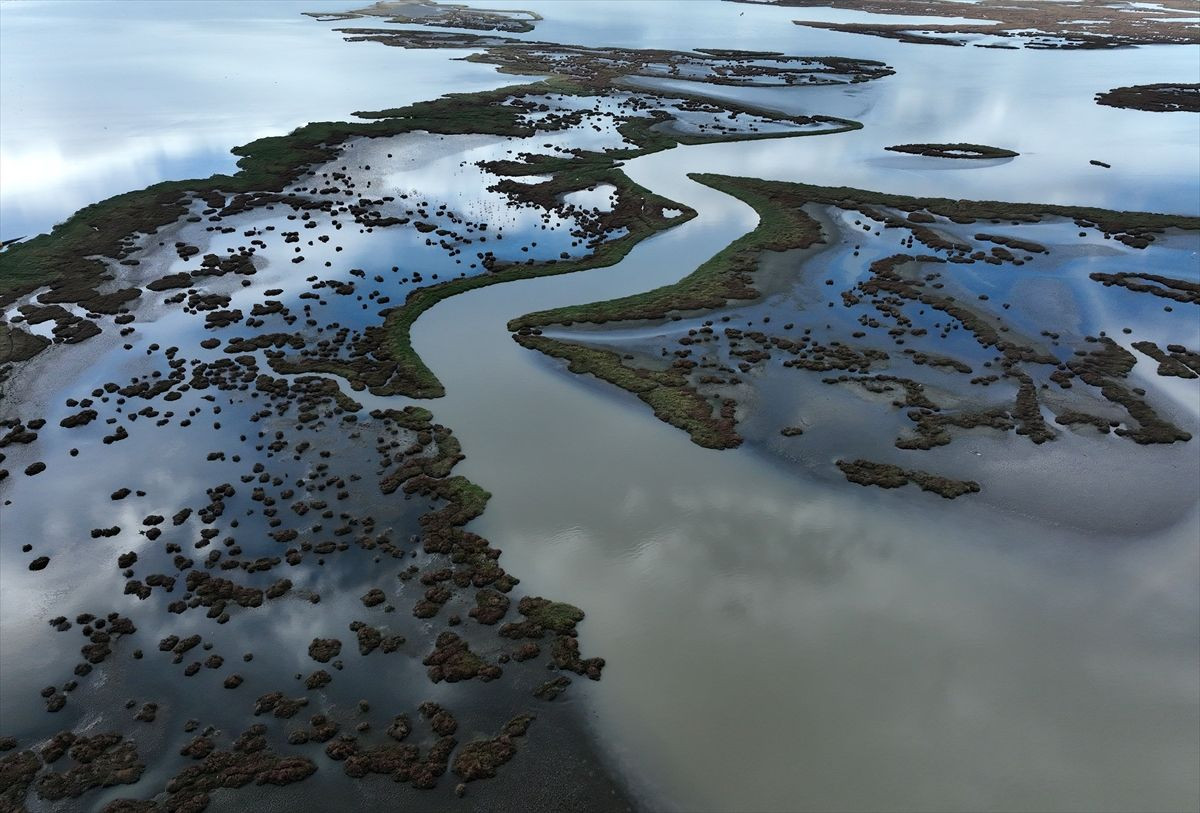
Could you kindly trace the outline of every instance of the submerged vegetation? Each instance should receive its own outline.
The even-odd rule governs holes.
[[[625,365],[619,355],[611,351],[558,341],[530,333],[518,333],[514,337],[520,345],[567,361],[569,371],[578,374],[590,374],[635,395],[649,406],[658,418],[686,432],[697,445],[715,449],[732,448],[742,443],[734,429],[732,401],[725,403],[715,417],[709,405],[689,382],[687,376],[677,369],[663,370],[649,370]]]

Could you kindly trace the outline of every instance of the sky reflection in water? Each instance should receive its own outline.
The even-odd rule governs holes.
[[[3,238],[45,230],[84,204],[157,181],[234,170],[230,147],[314,120],[348,118],[352,113],[514,82],[487,66],[459,61],[466,51],[408,51],[361,43],[349,48],[332,28],[373,22],[322,23],[300,15],[314,4],[295,0],[242,4],[24,2],[0,6],[0,43],[7,65],[0,79],[0,173],[6,178],[0,197]],[[799,150],[802,160],[746,168],[775,177],[786,165],[815,183],[834,171],[842,182],[869,182],[880,165],[893,161],[908,185],[936,167],[877,152],[883,146],[903,139],[995,143],[1027,153],[1006,172],[1015,179],[1004,197],[1081,203],[1123,186],[1119,208],[1144,208],[1154,203],[1181,211],[1199,211],[1200,135],[1193,116],[1148,115],[1094,105],[1090,96],[1119,83],[1194,79],[1198,49],[1161,47],[1108,52],[1003,51],[975,48],[923,47],[794,26],[796,11],[725,3],[690,3],[649,2],[625,14],[602,2],[528,3],[505,1],[497,6],[527,6],[548,17],[528,38],[602,45],[682,48],[742,46],[796,54],[829,53],[886,60],[900,71],[897,77],[851,89],[835,88],[797,94],[788,90],[715,88],[742,98],[887,124]],[[813,19],[860,20],[874,16],[824,9],[805,12]],[[354,8],[357,0],[329,0],[320,10]],[[1115,164],[1107,173],[1085,163],[1092,156]],[[1153,128],[1153,149],[1130,151]],[[778,147],[789,155],[799,146],[789,140]]]
[[[785,109],[854,117],[868,127],[845,135],[678,149],[630,163],[630,176],[652,190],[697,207],[700,218],[643,244],[618,269],[502,286],[448,300],[417,323],[413,340],[449,391],[432,409],[462,440],[467,456],[460,471],[495,494],[487,512],[473,527],[505,549],[505,564],[533,590],[568,598],[588,610],[582,648],[610,658],[604,681],[592,688],[598,729],[618,764],[661,804],[696,808],[1071,808],[1194,807],[1197,801],[1198,523],[1194,505],[1172,529],[1105,539],[976,505],[804,481],[746,451],[703,451],[620,393],[574,377],[509,341],[503,321],[525,311],[642,290],[680,276],[754,224],[748,207],[685,179],[686,171],[704,170],[900,192],[1200,212],[1197,117],[1099,108],[1091,94],[1119,84],[1194,79],[1197,48],[1058,53],[913,46],[792,26],[795,11],[719,4],[640,3],[631,14],[604,4],[496,0],[488,5],[533,8],[549,18],[530,37],[566,42],[663,47],[742,47],[884,59],[899,75],[851,89],[707,89]],[[350,44],[298,12],[353,7],[357,2],[230,4],[82,4],[0,3],[6,69],[0,78],[2,237],[42,230],[87,202],[156,181],[232,169],[228,147],[313,120],[517,81],[449,54]],[[1022,151],[1012,162],[950,165],[881,152],[893,142],[962,140]],[[51,509],[26,528],[59,537],[102,520],[82,510],[68,521]],[[5,615],[37,604],[18,576],[6,578]],[[380,242],[353,250],[371,273],[388,260]],[[116,370],[101,363],[85,378],[88,387]],[[36,650],[19,675],[35,681]],[[1087,165],[1090,157],[1112,162],[1112,171]],[[81,556],[72,574],[99,562]]]

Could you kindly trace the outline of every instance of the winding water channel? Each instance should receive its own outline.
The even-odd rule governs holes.
[[[660,807],[750,809],[953,809],[967,807],[1120,809],[1154,799],[1171,808],[1196,790],[1172,778],[1197,755],[1191,672],[1195,657],[1196,515],[1130,550],[1096,546],[1088,534],[1028,522],[1011,512],[825,486],[781,476],[777,468],[750,449],[718,452],[698,448],[627,395],[578,377],[512,343],[504,324],[518,313],[641,291],[676,279],[754,225],[754,214],[742,203],[686,179],[685,171],[713,168],[712,148],[703,145],[637,159],[626,170],[639,183],[696,209],[700,217],[640,245],[617,267],[490,287],[447,300],[423,316],[414,327],[414,345],[447,388],[436,415],[455,429],[468,453],[461,471],[494,493],[487,512],[473,527],[505,545],[505,553],[534,584],[568,583],[589,616],[583,641],[593,651],[621,653],[593,695],[593,724],[615,763]],[[739,159],[753,165],[758,150],[778,150],[778,144],[740,144]],[[789,140],[795,151],[818,139]]]
[[[1121,83],[1187,80],[1199,49],[1167,47],[1106,52],[1032,53],[913,46],[791,26],[789,10],[700,3],[681,21],[673,3],[641,3],[637,15],[604,13],[605,4],[497,0],[493,5],[533,8],[547,18],[531,39],[640,47],[749,47],[884,59],[897,76],[848,88],[702,90],[788,111],[846,116],[867,125],[856,133],[676,148],[630,161],[624,169],[633,181],[696,210],[698,217],[645,241],[614,267],[483,288],[442,301],[415,322],[413,345],[447,389],[443,399],[419,402],[354,393],[368,409],[419,403],[456,434],[467,457],[455,470],[493,493],[485,513],[468,526],[504,550],[504,565],[533,593],[561,596],[586,610],[581,649],[609,661],[599,684],[583,680],[558,703],[579,712],[615,775],[628,778],[645,808],[688,810],[1010,809],[1101,810],[1194,808],[1200,800],[1200,594],[1200,496],[1188,501],[1200,471],[1193,447],[1150,458],[1139,449],[1108,473],[1123,449],[1098,452],[1077,490],[1169,475],[1180,498],[1161,522],[1105,531],[979,500],[946,501],[908,489],[893,492],[807,478],[751,444],[731,452],[701,449],[633,397],[515,344],[505,324],[522,313],[637,293],[681,278],[756,224],[752,208],[686,177],[689,171],[747,175],[902,193],[1197,213],[1197,121],[1098,107],[1091,94]],[[143,182],[228,168],[210,145],[287,128],[314,97],[332,117],[456,91],[508,84],[485,66],[455,61],[463,52],[418,52],[338,42],[326,23],[299,21],[330,42],[321,60],[354,54],[345,72],[408,78],[386,87],[365,82],[343,101],[335,85],[304,86],[319,70],[285,81],[287,96],[237,122],[206,121],[205,136],[164,155],[154,137],[180,130],[177,120],[146,127],[146,144],[117,135],[93,145],[97,159],[41,183],[46,199],[4,200],[12,221],[34,230],[63,215],[62,189],[84,201]],[[884,145],[907,141],[983,142],[1020,150],[1021,159],[954,166],[882,152]],[[8,637],[34,652],[46,611],[20,568],[3,598],[6,614],[29,621]],[[79,378],[125,369],[95,340],[100,360],[74,360]],[[5,665],[11,683],[40,681],[38,657]],[[72,579],[102,565],[94,550],[64,563]],[[183,478],[154,456],[154,478],[184,492]],[[382,677],[427,688],[415,662]],[[50,537],[56,505],[21,521]],[[58,404],[71,386],[47,380],[37,399]],[[1200,404],[1188,390],[1176,405],[1195,424]],[[312,632],[298,614],[285,632],[300,640]],[[194,100],[201,120],[221,103],[206,96]],[[358,599],[330,584],[331,602]],[[279,21],[271,18],[252,29],[263,37]],[[1090,158],[1113,160],[1111,172],[1087,164]],[[26,155],[9,144],[7,169]],[[440,172],[424,152],[411,162]],[[1129,150],[1144,135],[1155,149]]]

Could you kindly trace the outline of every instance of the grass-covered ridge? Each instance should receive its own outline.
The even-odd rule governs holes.
[[[526,314],[508,322],[517,343],[567,361],[570,372],[592,375],[636,395],[652,407],[657,417],[687,432],[698,445],[719,448],[738,445],[734,403],[726,398],[716,413],[686,373],[674,366],[666,370],[648,370],[630,366],[620,354],[566,339],[543,336],[539,328],[549,325],[666,319],[725,307],[729,302],[759,298],[753,279],[765,251],[804,249],[824,241],[821,224],[802,209],[808,203],[858,211],[886,225],[906,228],[925,244],[948,250],[967,251],[922,225],[934,221],[932,213],[962,224],[983,221],[1037,222],[1048,216],[1068,218],[1135,248],[1143,248],[1168,228],[1200,232],[1200,218],[1180,215],[1113,211],[1090,207],[925,198],[713,174],[691,174],[692,179],[733,196],[755,208],[759,224],[677,282],[631,296]],[[957,319],[982,342],[999,348],[1009,363],[1056,363],[1006,339],[949,298],[930,297],[921,300]],[[1105,397],[1137,411],[1141,442],[1169,442],[1186,437],[1131,396],[1122,401],[1124,390],[1112,381],[1096,379],[1084,382],[1105,388]],[[981,233],[976,239],[1005,243],[1029,251],[1046,251],[1038,245]],[[872,265],[872,272],[885,271],[893,257]],[[882,211],[880,207],[908,213],[907,219]],[[926,474],[908,472],[915,483]],[[1024,415],[1019,403],[1013,412],[1019,418]]]
[[[239,172],[157,184],[85,207],[48,233],[0,251],[0,307],[41,288],[39,303],[76,303],[92,313],[125,313],[143,292],[135,286],[100,294],[97,286],[115,280],[104,261],[128,262],[138,234],[150,234],[187,216],[198,200],[223,216],[261,205],[292,200],[286,188],[303,177],[312,166],[335,159],[343,142],[353,138],[394,136],[419,131],[442,134],[485,134],[521,137],[533,136],[543,126],[526,123],[520,106],[506,103],[525,94],[598,95],[610,90],[553,75],[543,81],[472,93],[454,94],[400,108],[354,114],[365,121],[311,123],[283,136],[263,138],[232,150],[239,157]],[[504,162],[495,169],[505,175],[550,174],[552,181],[531,185],[500,181],[501,188],[519,199],[549,206],[564,194],[606,182],[618,188],[621,200],[606,224],[625,230],[622,237],[603,243],[591,255],[575,260],[493,266],[488,274],[454,280],[414,291],[404,305],[389,312],[382,328],[370,328],[369,359],[349,364],[333,360],[279,361],[281,371],[335,373],[376,392],[431,397],[441,395],[441,385],[411,349],[408,330],[420,313],[450,295],[499,282],[613,265],[644,237],[688,220],[695,213],[633,184],[618,167],[618,162],[683,144],[836,133],[861,126],[856,122],[835,118],[789,117],[721,101],[725,112],[767,115],[779,120],[811,125],[817,120],[826,128],[791,132],[728,132],[697,135],[661,132],[656,126],[671,117],[662,112],[627,119],[618,127],[631,146],[605,152],[585,152]],[[719,104],[673,92],[669,97],[690,104]],[[681,216],[665,218],[664,208],[680,209]]]
[[[772,133],[751,132],[704,135],[667,134],[654,127],[665,119],[658,115],[629,119],[617,128],[631,146],[602,152],[579,150],[564,156],[539,155],[493,163],[489,167],[502,176],[549,175],[551,180],[525,185],[502,177],[495,186],[519,200],[551,208],[563,195],[604,183],[617,188],[618,202],[606,219],[607,225],[624,229],[624,235],[602,243],[590,254],[574,259],[527,263],[497,263],[485,274],[448,280],[411,291],[404,304],[386,312],[382,328],[368,328],[368,339],[363,348],[372,360],[350,367],[336,360],[307,360],[280,372],[325,372],[341,375],[357,386],[366,386],[377,395],[404,395],[423,398],[441,397],[444,387],[411,347],[411,327],[423,312],[450,296],[498,283],[562,274],[615,265],[645,238],[691,219],[696,213],[685,205],[668,200],[633,182],[619,167],[620,162],[684,144],[830,134],[860,127],[860,123],[828,117],[828,130]],[[566,95],[595,95],[597,90],[562,77],[553,77],[540,84],[511,87],[494,93],[507,97],[530,93],[554,93]],[[412,115],[413,108],[421,108],[420,119],[445,118],[457,123],[465,97],[449,98],[445,103],[429,103],[371,114],[378,116]],[[497,128],[514,126],[507,106],[493,105],[504,109],[481,116]],[[733,113],[761,113],[756,108],[721,102],[722,107]],[[665,217],[665,208],[680,211],[676,217]],[[697,99],[673,92],[669,98]]]
[[[703,310],[721,307],[730,300],[755,298],[758,294],[750,282],[761,251],[806,247],[822,240],[820,226],[796,206],[778,205],[778,199],[762,191],[746,188],[735,180],[713,175],[690,175],[694,179],[739,198],[754,208],[760,219],[758,226],[751,232],[739,238],[678,282],[642,293],[611,300],[532,313],[511,320],[508,326],[511,331],[548,324],[574,322],[602,323],[615,320],[664,318],[672,310]]]
[[[846,187],[831,187],[693,172],[689,178],[738,198],[754,208],[759,218],[758,226],[676,283],[622,298],[532,313],[510,320],[509,330],[572,322],[604,323],[610,321],[662,318],[675,311],[706,310],[722,306],[731,300],[756,298],[751,278],[760,251],[805,248],[822,240],[820,225],[800,209],[808,203],[845,207],[882,206],[909,212],[929,212],[963,224],[985,219],[1033,222],[1047,216],[1057,216],[1094,226],[1126,244],[1143,247],[1165,229],[1200,230],[1200,217],[1166,214],[1107,210],[1095,207],[928,198],[874,192]]]
[[[677,369],[652,370],[628,366],[623,363],[621,356],[614,352],[532,334],[515,334],[514,339],[523,346],[566,361],[570,372],[577,374],[590,374],[635,395],[652,408],[656,417],[686,432],[697,445],[715,449],[735,448],[743,441],[735,430],[732,402],[726,402],[716,415],[706,400],[690,384],[686,376]]]
[[[109,279],[100,256],[120,260],[128,256],[128,238],[139,233],[151,233],[184,217],[193,200],[244,194],[279,192],[302,175],[309,166],[333,159],[342,143],[351,138],[392,136],[420,130],[444,134],[477,133],[524,136],[533,134],[533,129],[520,123],[518,110],[498,104],[513,95],[541,86],[528,85],[464,94],[450,94],[439,99],[376,113],[357,113],[366,122],[313,122],[284,135],[262,138],[231,150],[240,157],[235,175],[217,174],[206,178],[162,182],[138,191],[127,192],[85,207],[47,233],[0,251],[0,306],[11,304],[15,299],[42,286],[49,286],[52,294],[39,297],[42,302],[77,302],[86,307],[97,295],[95,286]]]
[[[440,397],[444,392],[442,385],[411,346],[411,328],[420,315],[441,301],[457,294],[494,284],[610,266],[619,262],[639,243],[648,236],[693,218],[695,211],[655,195],[635,184],[623,173],[615,169],[604,179],[624,192],[632,191],[644,194],[641,213],[625,221],[627,232],[624,236],[604,243],[594,252],[578,259],[529,265],[515,264],[497,269],[489,274],[460,278],[414,290],[403,305],[388,312],[382,328],[381,354],[395,363],[395,369],[387,384],[372,390],[378,394],[404,394],[413,397]],[[673,218],[663,217],[662,208],[680,209],[683,213]]]

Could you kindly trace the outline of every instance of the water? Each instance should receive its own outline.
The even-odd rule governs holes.
[[[527,281],[474,292],[444,302],[415,324],[414,345],[447,386],[437,414],[456,427],[469,455],[462,472],[493,487],[494,499],[477,526],[491,537],[524,540],[505,552],[537,581],[571,581],[589,615],[583,642],[599,651],[631,652],[610,669],[595,695],[595,728],[621,767],[657,805],[678,809],[1121,809],[1140,806],[1186,807],[1195,794],[1195,708],[1197,532],[1195,501],[1165,532],[1110,538],[1027,520],[989,507],[862,492],[858,487],[791,479],[750,451],[714,452],[693,446],[681,432],[649,418],[643,406],[594,382],[557,374],[558,366],[505,341],[503,324],[514,313],[633,292],[672,279],[674,264],[705,258],[746,225],[745,209],[674,174],[679,158],[670,152],[629,163],[633,179],[702,212],[699,218],[638,247],[621,266],[557,280]],[[691,151],[698,165],[713,166],[702,146]],[[486,420],[471,392],[487,390]],[[1154,681],[1154,701],[1145,695],[1145,680]]]
[[[1091,94],[1119,85],[1193,78],[1200,48],[1165,47],[1095,52],[1041,52],[914,46],[793,26],[789,10],[723,3],[642,3],[613,11],[611,4],[502,1],[487,4],[532,9],[547,18],[526,39],[634,47],[737,47],[876,58],[896,67],[897,76],[848,88],[700,88],[703,92],[793,112],[847,116],[867,126],[846,134],[679,148],[632,161],[624,168],[637,183],[699,211],[698,218],[644,242],[615,268],[484,288],[443,302],[417,321],[413,342],[448,393],[428,406],[461,440],[467,458],[456,470],[493,492],[487,512],[470,527],[504,549],[504,565],[532,591],[563,596],[587,610],[582,649],[609,659],[603,680],[573,695],[606,759],[652,810],[1190,809],[1200,804],[1200,595],[1200,517],[1194,445],[1176,448],[1167,518],[1106,528],[1023,513],[1017,506],[879,491],[813,477],[752,447],[722,452],[701,449],[630,397],[514,344],[504,323],[525,312],[637,292],[681,277],[755,224],[748,206],[685,178],[693,170],[916,194],[1200,213],[1200,129],[1195,116],[1120,110],[1094,105]],[[331,27],[296,14],[357,5],[150,6],[16,3],[0,7],[5,69],[0,90],[3,237],[43,229],[84,202],[160,179],[229,170],[228,146],[312,120],[516,81],[448,52],[343,44]],[[5,536],[53,539],[63,577],[54,591],[6,552],[4,566],[5,649],[18,645],[22,658],[5,657],[5,728],[14,718],[16,689],[56,680],[77,633],[40,649],[50,608],[97,602],[88,574],[111,565],[112,550],[70,541],[111,514],[110,506],[57,505],[38,478],[16,478],[4,495],[40,510],[2,517]],[[407,137],[367,144],[371,152],[420,150],[421,159],[377,182],[421,192],[461,213],[495,214],[469,163],[497,149],[488,139],[451,138],[437,148]],[[136,357],[96,340],[56,359],[56,375],[24,395],[38,407],[144,369],[140,349],[152,341],[182,344],[196,324],[167,315],[139,332]],[[161,506],[139,506],[124,525],[242,469],[221,466],[192,478],[134,435],[119,467],[96,446],[69,475],[82,487],[101,478],[154,485]],[[1016,149],[1023,155],[1009,162],[943,162],[882,152],[882,147],[911,141],[969,141]],[[373,275],[420,250],[379,232],[345,240],[355,264]],[[334,613],[353,612],[363,585],[320,582]],[[245,302],[276,283],[294,297],[293,269],[282,263],[257,275]],[[329,310],[346,325],[371,324],[376,308],[330,298]],[[271,634],[294,650],[312,631],[290,613]],[[1150,482],[1165,469],[1136,449],[1122,474]],[[50,72],[36,58],[51,40],[71,44]],[[1195,386],[1177,391],[1181,412],[1200,414]],[[179,453],[216,446],[213,438],[181,435]],[[696,89],[694,83],[639,79],[652,87]],[[305,277],[326,257],[306,247]],[[601,205],[609,192],[600,186],[579,204]],[[17,472],[28,462],[13,448],[6,466]],[[1089,312],[1098,325],[1132,315]],[[828,11],[828,19],[858,21],[872,16]],[[389,278],[388,291],[397,302],[408,285]],[[247,618],[236,635],[265,635]],[[523,242],[530,222],[509,226]],[[228,78],[221,59],[246,71]],[[127,690],[114,678],[114,703]]]
[[[458,61],[464,52],[410,52],[401,63],[396,52],[348,47],[332,29],[339,25],[301,16],[314,5],[303,0],[242,2],[100,3],[83,0],[21,0],[0,6],[0,46],[6,66],[0,78],[0,118],[5,122],[0,142],[0,173],[5,179],[0,198],[0,240],[40,233],[88,203],[163,180],[199,177],[236,170],[236,159],[228,149],[261,137],[284,133],[310,121],[347,120],[354,113],[404,105],[450,92],[489,89],[514,82],[488,66]],[[331,10],[362,6],[355,0],[314,4]]]

